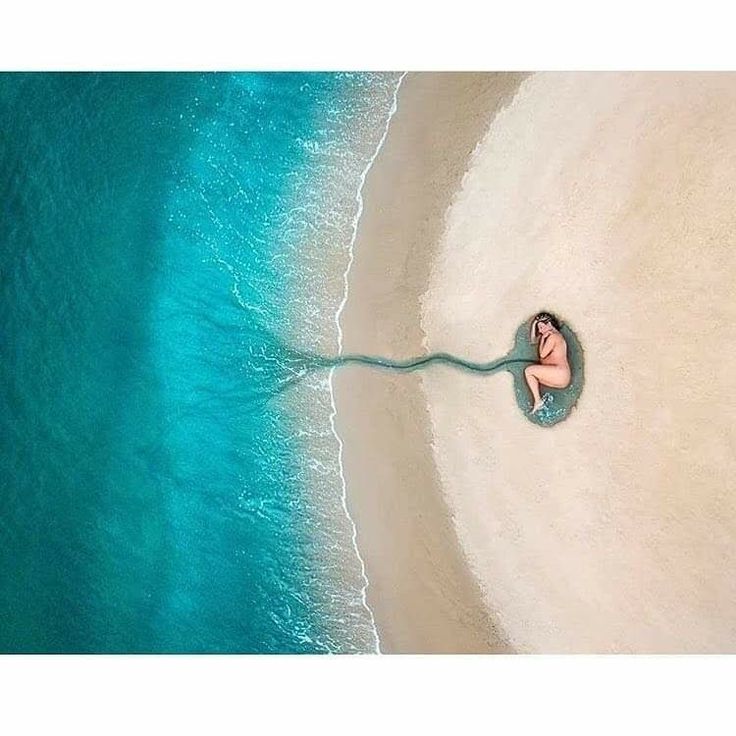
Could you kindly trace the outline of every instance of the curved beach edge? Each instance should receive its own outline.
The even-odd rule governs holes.
[[[504,352],[520,318],[548,305],[572,325],[585,348],[585,389],[569,418],[554,427],[537,427],[519,414],[509,375],[492,380],[433,371],[423,375],[432,424],[436,465],[467,556],[480,582],[488,606],[516,651],[538,653],[723,653],[736,651],[736,576],[736,494],[732,493],[736,436],[730,402],[736,346],[725,338],[736,318],[736,302],[731,296],[736,275],[736,257],[731,245],[736,222],[732,199],[736,154],[736,88],[729,74],[540,73],[525,79],[512,103],[496,117],[447,216],[447,226],[434,260],[423,317],[429,351],[462,352],[472,360]]]
[[[466,560],[435,468],[428,410],[419,374],[394,374],[359,366],[346,366],[334,375],[335,423],[342,440],[348,504],[368,580],[367,595],[380,635],[383,653],[508,653],[512,651],[485,605],[482,591]],[[425,352],[420,304],[427,287],[432,258],[445,226],[445,214],[463,179],[476,148],[498,110],[512,98],[524,76],[519,74],[411,73],[402,81],[397,108],[384,144],[368,174],[363,189],[364,210],[360,220],[349,279],[349,294],[342,315],[345,353],[365,353],[400,358]]]

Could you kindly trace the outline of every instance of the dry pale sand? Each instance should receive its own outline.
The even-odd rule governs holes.
[[[482,586],[489,612],[510,645],[520,652],[736,652],[736,340],[733,335],[736,318],[736,74],[536,74],[524,80],[512,103],[496,116],[451,207],[422,308],[428,347],[484,360],[506,353],[517,325],[541,308],[556,310],[578,334],[586,353],[586,384],[578,406],[566,423],[543,429],[527,421],[513,400],[510,375],[474,377],[443,369],[425,372],[423,380],[433,426],[435,460],[462,545]]]
[[[349,508],[357,526],[357,542],[365,562],[369,585],[367,596],[375,616],[384,652],[504,652],[509,650],[484,607],[480,587],[471,574],[461,550],[433,465],[426,403],[416,374],[400,375],[349,366],[335,374],[336,426],[344,442],[344,459]],[[496,109],[514,96],[522,75],[450,74],[409,74],[404,80],[385,144],[369,173],[363,191],[365,205],[355,246],[355,259],[349,280],[349,296],[342,318],[345,351],[405,357],[421,353],[424,336],[420,324],[420,297],[426,289],[432,255],[444,229],[444,214],[466,170],[471,153],[488,128]]]

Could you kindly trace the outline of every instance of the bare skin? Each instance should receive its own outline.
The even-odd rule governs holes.
[[[525,370],[525,378],[531,392],[534,402],[531,413],[534,414],[542,408],[543,402],[540,391],[540,386],[558,389],[566,388],[570,384],[571,378],[571,371],[567,356],[567,344],[563,335],[549,322],[539,320],[532,325],[532,337],[539,336],[539,342],[538,351],[540,363],[528,366]]]

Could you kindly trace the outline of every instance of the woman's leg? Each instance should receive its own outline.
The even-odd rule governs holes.
[[[535,374],[535,368],[540,367],[535,365],[531,365],[526,367],[524,372],[526,381],[532,394],[534,404],[532,409],[532,413],[536,412],[542,405],[542,403],[539,386],[539,381]]]
[[[539,410],[543,404],[540,393],[540,384],[546,386],[553,388],[564,388],[569,385],[570,379],[569,372],[564,367],[556,366],[534,364],[525,368],[525,378],[532,394],[534,400],[533,413]]]

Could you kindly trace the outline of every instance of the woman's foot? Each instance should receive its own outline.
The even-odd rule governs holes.
[[[540,397],[534,404],[531,411],[531,414],[534,414],[538,412],[544,405],[544,400]]]

